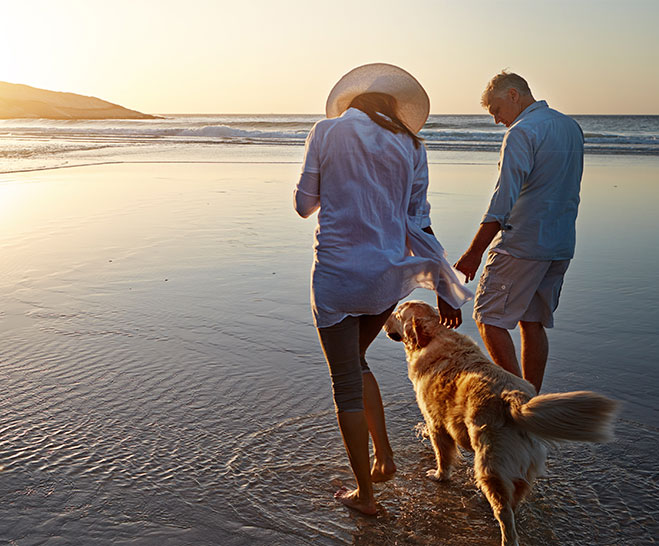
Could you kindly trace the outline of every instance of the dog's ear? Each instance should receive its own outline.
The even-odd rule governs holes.
[[[412,320],[405,326],[405,335],[406,341],[416,348],[422,348],[428,345],[432,339],[432,336],[428,330],[428,321],[424,320],[419,320],[412,316]]]

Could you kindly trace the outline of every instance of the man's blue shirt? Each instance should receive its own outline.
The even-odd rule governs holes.
[[[481,223],[496,221],[503,227],[492,242],[491,250],[511,255],[518,258],[541,260],[564,260],[573,258],[576,238],[575,225],[579,202],[579,195],[583,166],[584,140],[581,129],[574,119],[548,107],[546,101],[537,101],[524,110],[506,132],[501,149],[498,180],[488,209]]]

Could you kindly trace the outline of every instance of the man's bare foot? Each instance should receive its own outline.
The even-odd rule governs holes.
[[[392,479],[397,469],[392,456],[387,458],[382,462],[375,458],[371,471],[371,478],[374,483],[384,482]]]
[[[366,515],[375,515],[377,512],[377,508],[374,500],[365,503],[358,498],[357,494],[357,490],[350,490],[345,487],[342,487],[334,494],[334,498],[345,505]]]

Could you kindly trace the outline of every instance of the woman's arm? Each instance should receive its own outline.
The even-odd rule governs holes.
[[[319,190],[320,184],[320,173],[303,172],[297,185],[294,191],[294,208],[301,217],[306,218],[315,212],[320,206]]]
[[[461,309],[455,309],[452,307],[437,294],[437,306],[440,323],[450,329],[458,328],[462,323],[462,316]],[[431,226],[427,226],[421,230],[433,236],[435,236]]]
[[[417,158],[414,170],[414,178],[412,184],[409,206],[408,207],[408,216],[421,228],[428,233],[433,234],[431,229],[429,233],[426,229],[430,229],[430,205],[427,200],[428,180],[428,170],[427,157],[425,148],[422,144],[417,151]]]
[[[318,123],[312,128],[305,141],[305,154],[303,162],[302,173],[294,191],[294,207],[298,214],[304,218],[308,217],[316,211],[320,206],[320,163],[318,151],[318,144],[316,134]]]

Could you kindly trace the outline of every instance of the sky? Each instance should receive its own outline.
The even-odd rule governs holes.
[[[379,0],[339,0],[333,1],[295,0],[0,0],[0,81],[93,96],[147,113],[322,113],[328,93],[339,78],[354,67],[375,61],[399,65],[417,77],[430,96],[432,113],[483,113],[479,98],[489,79],[504,67],[526,78],[536,99],[546,99],[551,106],[569,114],[659,114],[659,0]]]

